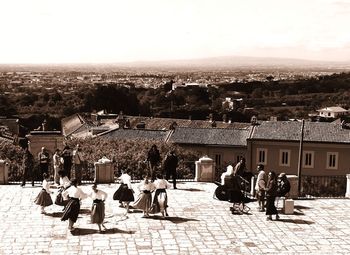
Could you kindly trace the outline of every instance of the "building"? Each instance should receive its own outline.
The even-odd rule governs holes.
[[[321,109],[317,110],[318,114],[319,117],[328,118],[332,118],[334,119],[339,118],[343,116],[345,116],[349,114],[349,111],[341,107],[335,106],[337,107],[328,107]]]
[[[350,130],[338,123],[316,122],[305,122],[302,149],[303,153],[302,158],[301,170],[303,175],[324,176],[345,175],[350,173],[349,167],[350,163],[349,153],[350,149]],[[273,170],[277,172],[284,172],[288,174],[297,174],[299,161],[299,147],[301,138],[302,122],[292,121],[265,121],[253,127],[252,135],[248,140],[248,153],[249,157],[246,162],[249,162],[248,168],[255,169],[259,163],[264,165],[267,170]]]
[[[156,140],[173,143],[186,148],[194,150],[213,159],[217,166],[225,167],[238,161],[240,157],[245,157],[248,170],[255,171],[258,164],[263,164],[267,171],[272,170],[289,174],[298,174],[299,149],[302,125],[301,121],[260,121],[256,120],[251,123],[236,123],[164,118],[155,118],[136,116],[120,116],[112,121],[114,125],[101,126],[100,131],[92,135],[108,139],[143,139]],[[324,176],[344,175],[349,174],[350,159],[348,155],[350,150],[350,127],[341,122],[305,122],[304,129],[302,162],[301,169],[303,175]],[[65,132],[72,137],[80,137],[82,125],[71,126],[72,132]],[[90,128],[89,136],[93,134],[90,130],[98,127]]]

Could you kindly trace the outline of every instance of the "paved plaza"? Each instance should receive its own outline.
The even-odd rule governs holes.
[[[213,195],[216,185],[211,183],[179,182],[178,190],[168,189],[169,201],[169,217],[163,219],[159,216],[148,218],[142,218],[142,212],[135,212],[125,215],[125,209],[118,207],[118,201],[113,201],[112,196],[119,184],[99,185],[104,190],[110,195],[106,202],[106,226],[108,230],[104,233],[98,233],[97,226],[89,223],[89,215],[91,202],[89,198],[82,201],[81,213],[75,226],[76,230],[71,233],[67,228],[67,222],[61,222],[62,207],[54,205],[48,207],[46,215],[40,214],[40,208],[32,202],[40,191],[40,186],[22,188],[18,185],[0,185],[0,192],[0,230],[0,254],[192,254],[345,254],[350,254],[350,199],[295,200],[295,210],[293,215],[281,215],[281,221],[266,221],[266,217],[263,212],[258,212],[256,201],[246,204],[251,208],[250,214],[238,215],[231,214],[229,203],[213,199]],[[90,191],[90,185],[82,185],[84,191]]]

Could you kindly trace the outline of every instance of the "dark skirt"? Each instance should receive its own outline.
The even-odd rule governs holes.
[[[167,208],[167,194],[165,189],[157,189],[155,193],[153,201],[150,212],[151,213],[153,214],[158,213]]]
[[[66,206],[68,202],[68,200],[64,200],[62,193],[65,189],[61,188],[60,189],[57,194],[55,201],[55,204],[61,206]]]
[[[151,207],[152,201],[152,196],[150,192],[148,191],[141,191],[136,201],[130,205],[133,207],[133,208],[142,210],[148,212]]]
[[[102,224],[104,220],[105,216],[105,206],[103,201],[97,199],[93,201],[91,212],[91,223]]]
[[[49,206],[53,204],[53,202],[49,193],[44,189],[42,189],[34,201],[35,203],[35,204],[46,207],[47,206]]]
[[[65,221],[65,220],[69,219],[74,222],[78,221],[77,220],[80,208],[80,203],[79,199],[75,198],[70,198],[65,208],[65,209],[61,218],[61,221]]]
[[[269,215],[278,214],[277,209],[275,206],[275,197],[273,196],[267,196],[266,199],[266,215]]]
[[[132,190],[128,188],[127,184],[121,184],[120,186],[114,194],[113,197],[114,200],[119,200],[121,202],[129,202],[134,201],[134,196]]]

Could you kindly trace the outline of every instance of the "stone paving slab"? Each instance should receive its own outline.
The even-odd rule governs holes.
[[[180,182],[177,190],[168,189],[169,203],[169,217],[162,219],[159,215],[148,218],[142,218],[142,212],[135,212],[125,215],[125,209],[118,207],[118,202],[112,200],[113,192],[117,189],[118,184],[98,185],[110,195],[106,202],[106,221],[107,232],[102,234],[97,232],[97,226],[89,223],[89,215],[91,204],[91,199],[82,200],[81,213],[76,224],[74,232],[67,231],[67,222],[61,222],[62,207],[54,205],[47,208],[47,215],[40,214],[40,208],[32,203],[42,187],[37,186],[33,188],[28,185],[24,188],[14,185],[0,185],[0,254],[159,254],[319,254],[350,254],[350,200],[342,199],[295,200],[294,215],[281,215],[281,221],[267,221],[264,213],[258,212],[256,202],[246,204],[251,208],[250,214],[234,215],[229,210],[231,204],[213,199],[213,193],[217,186],[211,183]],[[86,185],[82,187],[84,191],[90,191],[90,186]]]

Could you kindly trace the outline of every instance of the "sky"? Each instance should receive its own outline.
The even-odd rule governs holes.
[[[350,0],[0,0],[0,63],[113,63],[139,61],[190,59],[224,56],[245,56],[295,58],[317,60],[350,61]]]

